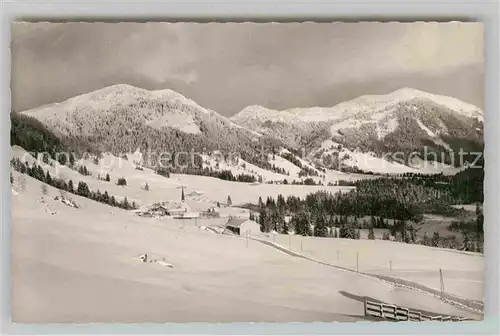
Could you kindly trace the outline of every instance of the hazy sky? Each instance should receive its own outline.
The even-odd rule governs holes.
[[[245,106],[257,104],[276,109],[315,106],[332,106],[339,102],[364,94],[388,93],[402,87],[412,87],[438,94],[446,94],[483,107],[483,25],[476,23],[333,23],[273,24],[119,23],[66,23],[60,24],[36,23],[17,23],[12,26],[12,107],[18,111],[52,102],[56,102],[112,84],[125,83],[149,89],[173,89],[205,106],[228,116],[235,114]]]

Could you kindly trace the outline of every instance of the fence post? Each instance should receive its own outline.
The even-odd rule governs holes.
[[[246,234],[246,246],[248,249],[248,233],[249,233],[247,229]]]
[[[440,283],[441,293],[441,297],[444,298],[445,290],[444,285],[444,281],[443,276],[442,269],[439,269],[440,275]]]
[[[303,250],[303,239],[301,239],[301,254]]]
[[[291,235],[289,235],[289,250],[291,250]]]
[[[337,258],[337,262],[339,259],[339,250],[337,250],[336,252]]]
[[[359,272],[359,252],[357,252],[356,255],[356,271]]]
[[[390,272],[392,272],[392,260],[390,260]]]

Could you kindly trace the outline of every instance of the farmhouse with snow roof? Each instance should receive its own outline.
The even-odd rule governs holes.
[[[226,224],[226,228],[236,234],[244,236],[248,233],[250,235],[260,234],[261,232],[260,228],[260,224],[259,224],[252,220],[243,218],[230,218]]]

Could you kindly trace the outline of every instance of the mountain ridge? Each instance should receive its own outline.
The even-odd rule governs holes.
[[[333,120],[348,116],[341,113],[350,112],[351,115],[359,112],[363,112],[367,109],[375,110],[379,108],[385,107],[389,104],[394,104],[403,100],[405,101],[417,98],[425,98],[450,108],[452,106],[458,111],[469,117],[478,117],[484,121],[484,113],[480,108],[472,104],[464,102],[449,96],[437,95],[420,90],[407,87],[403,87],[386,95],[363,95],[356,98],[339,103],[330,107],[324,107],[318,106],[299,108],[299,107],[281,110],[270,109],[260,105],[249,105],[231,117],[230,120],[237,121],[253,115],[261,115],[265,113],[272,115],[279,114],[282,120],[287,117],[282,115],[286,113],[302,121],[325,121],[325,119],[317,119],[311,118],[315,115],[328,117]],[[382,106],[373,106],[377,104]]]
[[[304,158],[312,162],[320,156],[334,154],[324,144],[329,141],[345,147],[352,152],[381,154],[388,151],[402,151],[407,155],[413,151],[421,152],[426,146],[439,151],[449,152],[465,145],[475,150],[483,146],[482,134],[484,115],[481,109],[448,96],[441,96],[410,88],[402,88],[387,95],[366,95],[329,107],[294,108],[282,111],[273,110],[257,105],[250,105],[231,118],[227,118],[172,90],[166,89],[152,91],[124,84],[110,86],[68,99],[62,102],[20,112],[37,119],[59,134],[73,136],[99,147],[100,151],[119,152],[133,152],[139,147],[143,152],[147,149],[183,151],[188,147],[204,151],[241,152],[246,161],[265,169],[272,169],[268,158],[258,158],[263,147],[274,153],[281,148],[296,149],[305,148],[307,153]],[[356,167],[356,161],[348,163]]]

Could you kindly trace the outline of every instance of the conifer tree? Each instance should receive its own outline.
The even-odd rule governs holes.
[[[269,232],[269,226],[267,212],[265,208],[261,208],[259,212],[259,216],[258,221],[260,225],[261,229],[261,232]]]
[[[109,196],[107,191],[105,191],[102,197],[103,204],[104,203],[109,204],[110,201]]]
[[[319,237],[327,237],[328,233],[328,230],[324,220],[321,216],[317,219],[316,224],[314,227],[314,236]]]
[[[46,175],[45,180],[47,184],[52,185],[53,183],[53,181],[49,171],[47,171]]]
[[[368,239],[370,240],[374,240],[375,238],[374,229],[372,225],[369,229],[368,235]]]
[[[430,244],[429,238],[427,234],[427,232],[425,232],[423,237],[421,241],[421,244],[427,246],[431,245]]]
[[[431,242],[431,246],[435,247],[439,247],[440,245],[440,236],[439,232],[434,232]]]
[[[121,204],[121,206],[124,210],[125,209],[129,209],[129,205],[126,195]]]
[[[472,244],[468,235],[465,231],[463,234],[463,245],[462,249],[466,251],[472,251],[473,249]]]

